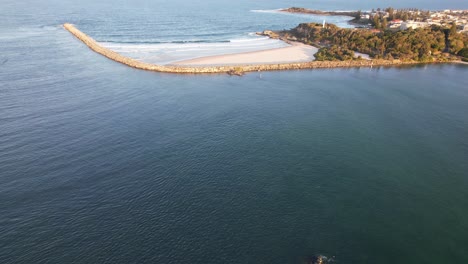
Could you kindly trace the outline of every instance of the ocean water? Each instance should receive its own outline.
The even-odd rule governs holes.
[[[345,16],[325,16],[281,13],[278,9],[241,9],[236,12],[223,8],[212,13],[208,13],[204,10],[214,7],[210,2],[199,15],[201,21],[193,21],[193,13],[181,14],[168,17],[168,21],[161,26],[160,16],[154,19],[152,15],[153,9],[143,11],[145,17],[144,24],[141,30],[135,31],[141,25],[126,25],[118,27],[118,34],[114,29],[103,28],[96,31],[89,27],[92,35],[104,46],[121,54],[141,61],[158,64],[170,64],[175,62],[208,56],[246,52],[285,47],[290,46],[284,42],[255,34],[268,29],[285,29],[281,26],[293,27],[304,21],[333,23],[341,27],[349,28],[354,27],[347,22],[352,18]],[[147,30],[153,27],[161,28],[156,33],[152,30]],[[182,16],[182,25],[177,24]],[[83,29],[89,29],[84,24]],[[168,6],[168,10],[174,7]],[[140,20],[133,23],[141,23]]]
[[[269,10],[292,6],[331,10],[372,9],[371,5],[362,1],[205,1],[199,4],[192,1],[22,1],[2,0],[0,7],[0,231],[0,263],[301,263],[310,255],[334,256],[338,263],[468,263],[468,66],[455,64],[384,68],[334,69],[253,73],[238,78],[225,75],[179,75],[140,71],[114,62],[94,53],[59,26],[70,21],[100,42],[142,45],[193,45],[199,41],[215,45],[253,38],[249,33],[269,29],[291,28],[307,18],[300,16],[278,14]],[[384,6],[431,8],[468,8],[466,1],[385,1]]]

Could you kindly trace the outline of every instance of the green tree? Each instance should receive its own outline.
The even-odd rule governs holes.
[[[358,20],[361,18],[362,12],[363,11],[359,10],[356,12],[356,14],[355,18]]]
[[[454,39],[450,41],[450,49],[451,53],[456,54],[463,49],[465,45],[464,44],[462,40],[458,39]]]
[[[380,17],[377,13],[376,15],[374,15],[372,19],[373,21],[374,26],[376,29],[380,29],[381,28]]]
[[[401,18],[403,21],[407,21],[409,17],[407,12],[406,12],[404,13],[403,13]]]
[[[465,58],[468,58],[468,48],[463,48],[456,54],[460,56],[461,56]]]
[[[385,11],[389,13],[389,20],[394,20],[395,18],[395,13],[393,12],[395,12],[394,8],[390,7],[388,7]]]
[[[449,35],[451,36],[455,36],[457,32],[457,25],[453,22],[450,28]]]
[[[383,30],[387,29],[388,25],[387,18],[384,18],[382,22],[382,29],[385,29]]]

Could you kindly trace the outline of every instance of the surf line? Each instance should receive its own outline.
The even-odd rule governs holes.
[[[237,75],[241,75],[245,72],[266,71],[289,70],[324,68],[364,67],[379,66],[386,66],[406,64],[415,64],[419,62],[408,62],[381,60],[347,61],[316,61],[292,63],[268,64],[237,65],[215,66],[183,66],[161,65],[152,64],[139,61],[122,55],[102,46],[92,38],[76,28],[73,24],[65,23],[63,27],[92,50],[112,60],[134,68],[143,70],[168,73],[189,74],[224,73]]]

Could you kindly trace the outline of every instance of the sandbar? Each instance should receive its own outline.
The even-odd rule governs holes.
[[[251,65],[262,64],[295,63],[300,62],[309,62],[315,59],[314,55],[318,50],[318,48],[298,42],[287,42],[291,46],[264,50],[232,54],[211,56],[197,58],[175,62],[170,64],[181,66],[204,66],[211,65],[209,66],[226,65],[243,65],[247,64]]]

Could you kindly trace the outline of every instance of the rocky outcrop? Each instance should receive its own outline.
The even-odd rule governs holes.
[[[194,67],[157,65],[143,62],[124,56],[102,46],[89,36],[79,30],[73,25],[68,23],[63,25],[66,30],[67,30],[86,45],[92,50],[110,59],[134,68],[151,71],[173,73],[189,74],[214,73],[228,73],[238,75],[240,75],[245,72],[264,71],[291,70],[325,68],[363,67],[384,66],[410,64],[416,64],[420,62],[404,62],[396,60],[370,60],[348,61],[316,61],[296,63],[271,64],[249,65],[221,66],[204,66]]]
[[[358,13],[358,11],[327,11],[315,10],[297,7],[292,7],[288,8],[279,10],[282,12],[295,13],[305,14],[320,15],[339,16],[345,16],[356,17]]]

